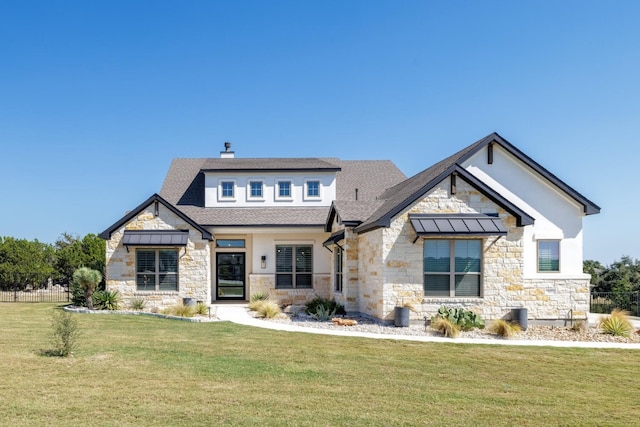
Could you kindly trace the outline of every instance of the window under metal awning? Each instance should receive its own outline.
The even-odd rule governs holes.
[[[188,230],[125,230],[122,242],[124,246],[186,246],[188,241],[189,234]]]
[[[443,235],[447,236],[458,235],[487,235],[502,236],[507,235],[508,230],[497,216],[493,216],[478,214],[410,214],[409,217],[411,223],[418,236],[438,236]]]

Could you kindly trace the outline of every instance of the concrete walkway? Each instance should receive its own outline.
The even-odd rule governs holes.
[[[276,323],[253,318],[247,313],[247,304],[213,304],[211,312],[219,319],[223,321],[230,321],[237,324],[282,331],[351,337],[360,337],[376,339],[386,339],[423,342],[433,342],[455,344],[513,345],[520,346],[537,346],[588,348],[611,348],[640,350],[640,344],[592,342],[559,341],[547,340],[516,340],[510,339],[506,340],[478,339],[459,338],[453,339],[443,337],[421,336],[414,336],[372,333],[344,330],[310,328],[288,324]],[[589,323],[596,323],[600,315],[589,316]],[[640,327],[640,319],[633,319],[634,327]]]

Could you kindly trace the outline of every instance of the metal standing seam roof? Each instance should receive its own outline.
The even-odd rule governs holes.
[[[410,214],[409,217],[411,223],[416,232],[419,236],[430,235],[459,235],[463,234],[472,235],[506,235],[508,231],[500,219],[496,217],[486,215],[466,214],[455,215],[443,214]]]
[[[332,233],[330,237],[324,242],[323,241],[323,246],[326,247],[332,244],[337,244],[339,241],[344,239],[345,235],[345,231],[343,230],[339,230],[339,231]]]
[[[188,241],[189,230],[125,230],[122,242],[124,246],[186,246]]]

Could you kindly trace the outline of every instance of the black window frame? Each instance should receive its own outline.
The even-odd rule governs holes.
[[[337,293],[343,293],[343,276],[344,278],[343,270],[344,252],[341,247],[336,245],[336,248],[334,254],[334,291]]]
[[[423,239],[423,289],[425,297],[432,298],[483,298],[483,273],[484,267],[483,254],[483,239]],[[456,246],[456,242],[476,242],[479,246],[479,258],[472,261],[478,265],[478,271],[457,271]],[[435,242],[448,242],[448,270],[427,271],[426,245]],[[470,276],[477,277],[477,293],[471,294],[457,293],[457,285]],[[448,289],[435,290],[428,287],[428,277],[434,278],[439,277],[441,278],[447,276]],[[468,268],[469,264],[467,261],[464,268]],[[460,282],[457,281],[460,277]]]
[[[136,259],[135,267],[136,273],[135,272],[136,292],[179,292],[179,249],[175,248],[140,248],[135,251]],[[174,259],[169,261],[175,265],[175,271],[163,270],[161,253],[170,253],[174,254]],[[141,257],[144,253],[148,254],[153,253],[153,270],[140,270],[142,261]],[[167,289],[163,289],[162,276],[175,277],[175,288]],[[151,285],[153,289],[148,289],[149,285],[147,283],[150,279],[153,283]],[[145,286],[141,288],[140,283],[141,279],[145,281]]]
[[[275,284],[275,289],[313,289],[313,244],[280,244],[275,246],[275,257],[276,261]],[[298,251],[309,249],[309,256],[307,262],[298,260]],[[290,256],[289,264],[283,263],[285,256]],[[298,270],[306,267],[309,271],[300,271]],[[289,270],[282,270],[286,268]]]

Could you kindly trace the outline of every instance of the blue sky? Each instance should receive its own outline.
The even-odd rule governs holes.
[[[64,232],[81,235],[100,232],[159,189],[172,157],[217,157],[225,141],[231,141],[238,157],[339,157],[345,159],[391,159],[408,177],[492,132],[497,132],[601,207],[603,213],[585,218],[585,258],[609,263],[625,254],[640,259],[640,232],[632,215],[640,210],[637,157],[640,126],[640,2],[634,1],[326,1],[36,1],[0,2],[0,235],[53,242]]]

